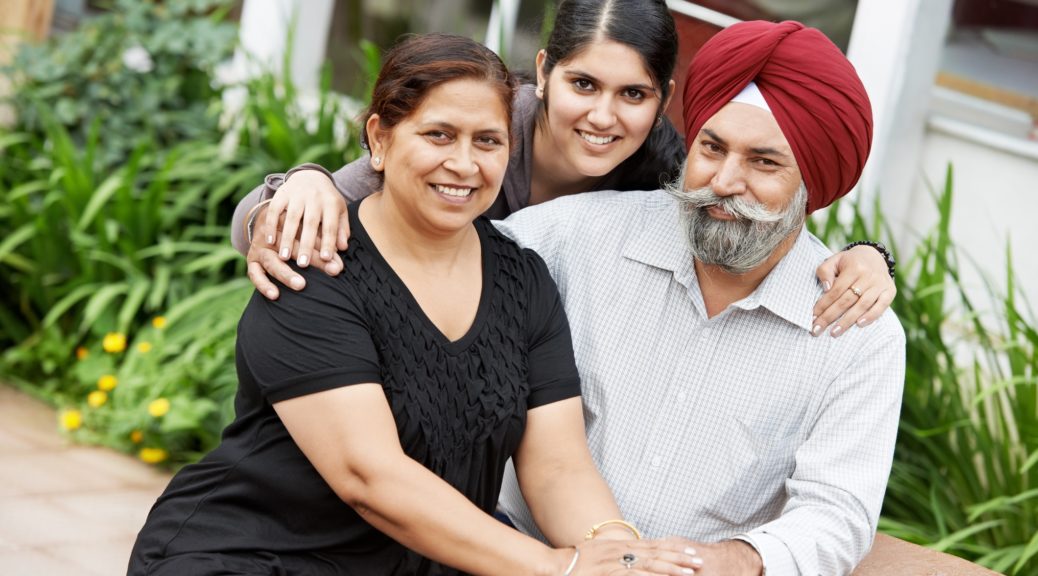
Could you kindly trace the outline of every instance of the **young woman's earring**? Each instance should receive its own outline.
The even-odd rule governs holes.
[[[543,88],[539,86],[535,89],[535,93],[538,98],[542,98],[543,96]]]
[[[663,119],[663,115],[659,114],[656,119],[655,124],[656,128],[662,125]]]
[[[372,158],[372,162],[376,168],[380,167],[382,160],[380,156],[375,156]]]

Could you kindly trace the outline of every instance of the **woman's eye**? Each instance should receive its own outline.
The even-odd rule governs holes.
[[[446,142],[450,140],[450,136],[446,133],[442,131],[430,131],[425,133],[425,136],[429,139],[435,142]]]
[[[591,91],[594,87],[590,80],[579,78],[574,80],[573,80],[572,84],[580,91]]]
[[[638,101],[642,101],[647,97],[643,91],[635,89],[628,89],[624,91],[623,96],[628,99]]]
[[[503,143],[495,137],[487,136],[483,137],[478,137],[476,140],[477,143],[487,147],[496,147],[501,145]]]

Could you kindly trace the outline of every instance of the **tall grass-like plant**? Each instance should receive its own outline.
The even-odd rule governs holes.
[[[982,314],[971,298],[960,277],[960,257],[949,232],[953,196],[952,171],[949,166],[945,187],[935,197],[939,210],[939,221],[911,255],[900,254],[897,281],[899,293],[894,306],[907,335],[907,364],[904,400],[895,460],[884,506],[880,529],[896,537],[959,555],[1003,573],[1027,576],[1038,573],[1038,333],[1033,315],[1022,309],[1010,259],[1005,273],[1007,289],[1002,295],[988,283],[988,294],[996,307],[992,314]],[[857,213],[849,230],[837,223],[834,210],[827,221],[817,226],[820,235],[830,240],[890,236],[881,217],[867,225]]]

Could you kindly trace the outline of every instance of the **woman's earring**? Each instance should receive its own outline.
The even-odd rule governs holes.
[[[536,89],[535,93],[538,98],[542,98],[543,96],[543,88],[539,86]]]
[[[375,156],[372,158],[372,162],[376,168],[380,167],[382,160],[380,156]]]
[[[656,119],[655,124],[656,128],[662,125],[663,119],[663,115],[659,114]]]

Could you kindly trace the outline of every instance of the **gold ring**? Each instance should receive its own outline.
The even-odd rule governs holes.
[[[862,295],[863,291],[855,286],[851,286],[849,289],[856,297],[860,298]]]

